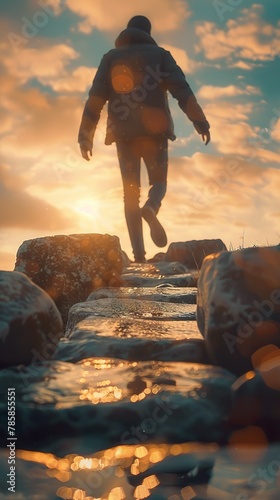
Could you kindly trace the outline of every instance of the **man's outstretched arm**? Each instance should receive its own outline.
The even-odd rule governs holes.
[[[89,92],[89,97],[85,105],[79,130],[78,140],[83,158],[89,161],[92,155],[93,139],[94,135],[100,116],[103,107],[108,99],[110,90],[108,80],[108,64],[106,54],[102,59],[93,81],[92,86]]]
[[[164,65],[164,70],[167,74],[164,80],[164,84],[173,97],[177,99],[179,106],[193,124],[195,129],[201,136],[206,146],[210,141],[210,125],[206,118],[202,109],[198,103],[195,96],[188,83],[183,72],[174,59],[170,52],[165,50],[163,63]]]
[[[210,125],[205,116],[202,109],[198,103],[194,95],[189,95],[186,105],[186,113],[188,117],[193,123],[194,127],[199,134],[202,135],[202,138],[206,146],[210,141],[210,130],[209,132]]]
[[[93,139],[94,135],[100,116],[103,107],[106,101],[102,98],[90,95],[85,105],[82,117],[81,124],[79,129],[78,140],[83,158],[89,161],[92,155]]]

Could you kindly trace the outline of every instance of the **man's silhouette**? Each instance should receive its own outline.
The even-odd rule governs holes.
[[[134,256],[136,262],[145,262],[145,252],[142,225],[142,216],[150,226],[151,238],[157,246],[164,247],[167,243],[166,232],[156,217],[166,192],[168,163],[168,139],[175,140],[174,127],[168,103],[167,90],[178,102],[179,106],[192,122],[195,128],[207,145],[210,140],[209,124],[181,70],[170,53],[159,46],[151,36],[151,23],[145,16],[134,16],[129,22],[126,29],[120,33],[115,43],[115,48],[104,55],[94,78],[84,110],[78,139],[83,157],[88,161],[92,155],[92,147],[95,130],[104,104],[108,101],[108,118],[105,144],[116,144],[123,184],[125,216]],[[140,164],[142,157],[146,165],[150,187],[147,200],[142,209],[139,208],[140,196]]]

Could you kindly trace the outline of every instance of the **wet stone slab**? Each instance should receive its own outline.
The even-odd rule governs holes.
[[[97,317],[111,318],[115,317],[120,318],[125,318],[164,321],[174,321],[174,326],[176,321],[195,321],[196,317],[196,306],[192,304],[177,304],[163,303],[152,301],[146,301],[131,299],[121,300],[123,299],[107,298],[75,304],[70,310],[67,323],[65,336],[68,337],[74,329],[76,324],[82,320],[90,316]]]
[[[163,302],[187,304],[196,304],[197,290],[195,287],[183,288],[172,286],[159,285],[155,287],[131,287],[109,288],[100,289],[92,292],[86,300],[89,301],[105,298],[131,299],[142,300],[150,300],[159,302]]]
[[[156,287],[159,283],[162,285],[180,287],[197,287],[197,273],[188,273],[180,275],[167,276],[163,277],[161,276],[157,277],[151,276],[146,276],[141,273],[138,274],[134,273],[126,273],[122,275],[122,277],[124,286],[135,287]]]
[[[160,262],[154,265],[148,264],[132,264],[123,271],[122,278],[124,286],[141,288],[142,287],[155,287],[159,285],[169,287],[197,287],[198,271],[188,271],[186,267],[179,263]]]
[[[205,343],[194,321],[168,321],[146,320],[127,318],[114,318],[102,319],[90,316],[76,324],[68,339],[62,339],[55,354],[56,359],[75,362],[90,357],[111,357],[135,361],[140,360],[183,361],[202,363],[208,363],[208,358],[205,347]]]
[[[65,446],[69,447],[69,437],[78,439],[80,449],[87,453],[122,444],[132,444],[147,442],[153,440],[172,443],[187,441],[220,442],[226,438],[227,432],[225,422],[231,406],[231,386],[235,378],[226,370],[211,366],[188,363],[159,362],[155,361],[141,362],[131,362],[114,359],[90,358],[78,363],[68,363],[60,361],[47,362],[44,366],[34,366],[2,370],[0,376],[1,394],[6,393],[7,388],[11,383],[17,390],[17,423],[18,449],[35,449],[62,454]],[[3,435],[6,431],[7,419],[1,411],[0,430]]]

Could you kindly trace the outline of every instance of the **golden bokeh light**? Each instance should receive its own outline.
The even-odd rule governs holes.
[[[252,363],[255,369],[259,371],[266,386],[270,388],[275,390],[280,391],[280,349],[275,345],[271,344],[263,347],[257,350],[252,356]]]
[[[115,92],[118,93],[128,93],[132,91],[134,87],[134,79],[133,74],[129,67],[125,64],[119,64],[115,66],[114,66],[111,72],[111,82]]]
[[[135,452],[135,456],[138,458],[142,458],[146,456],[147,456],[148,452],[147,448],[143,446],[140,446],[136,448]]]
[[[153,134],[161,134],[167,131],[168,127],[168,119],[165,113],[162,109],[154,107],[149,107],[142,110],[141,116],[142,122],[145,127],[147,131]]]
[[[123,394],[122,390],[116,386],[110,385],[106,387],[98,387],[96,388],[90,387],[86,389],[81,389],[79,399],[82,401],[88,401],[93,404],[104,403],[109,403],[118,401],[122,399]]]
[[[229,439],[228,452],[231,457],[240,462],[247,463],[252,463],[256,462],[266,453],[268,442],[266,436],[264,432],[260,427],[251,425],[236,431],[232,433]]]
[[[116,487],[112,489],[108,497],[108,500],[124,500],[126,497],[125,493],[122,487]]]
[[[156,487],[161,483],[155,475],[150,475],[152,476],[148,476],[144,479],[142,484],[148,489],[150,490]]]
[[[135,490],[134,495],[137,500],[142,500],[147,498],[150,496],[150,492],[148,488],[146,486],[142,485],[138,486],[137,486]]]

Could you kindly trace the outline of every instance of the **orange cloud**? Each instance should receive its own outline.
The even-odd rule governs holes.
[[[3,55],[1,62],[10,75],[15,76],[17,79],[18,83],[25,84],[29,79],[35,78],[42,83],[47,85],[56,80],[67,75],[65,68],[72,60],[78,58],[79,54],[71,47],[65,44],[51,45],[43,45],[38,47],[39,43],[38,42],[35,48],[24,47],[18,53],[11,58],[9,51]]]
[[[225,30],[218,28],[213,22],[206,22],[199,24],[196,28],[196,33],[200,40],[197,49],[203,51],[207,59],[214,60],[221,58],[228,58],[231,60],[242,59],[254,61],[265,61],[272,60],[279,55],[280,47],[280,30],[279,26],[275,27],[262,18],[264,7],[258,4],[254,4],[248,9],[244,9],[241,16],[236,19],[230,19],[226,24]],[[246,67],[242,69],[250,69]]]
[[[18,156],[22,158],[28,156],[35,158],[41,155],[46,155],[46,152],[56,151],[64,146],[70,146],[77,143],[78,128],[83,106],[83,101],[76,96],[56,96],[44,93],[36,88],[28,88],[24,89],[16,87],[16,78],[8,80],[11,86],[9,90],[3,97],[1,104],[7,116],[11,116],[10,121],[6,121],[6,134],[2,149],[2,153],[8,156]],[[5,84],[5,76],[1,81]]]
[[[236,156],[244,156],[246,159],[252,152],[252,148],[251,141],[257,137],[257,133],[248,122],[249,116],[253,109],[252,103],[240,104],[231,103],[229,107],[228,101],[219,101],[218,105],[215,103],[211,103],[203,107],[211,125],[212,137],[213,142],[218,150],[219,151],[225,154],[232,154]]]
[[[105,2],[102,0],[83,0],[83,2],[78,2],[75,0],[65,0],[69,9],[85,19],[79,25],[79,30],[85,33],[89,33],[95,28],[107,31],[120,30],[125,28],[129,19],[133,16],[139,14],[147,16],[151,20],[154,32],[161,32],[177,30],[182,23],[190,14],[187,2],[182,0],[155,0],[152,2],[149,0],[135,0],[132,2],[124,2],[120,4],[114,0],[108,0]]]
[[[27,193],[24,188],[22,180],[14,177],[10,169],[1,165],[0,170],[1,196],[0,203],[0,226],[3,228],[21,228],[47,230],[57,230],[70,226],[71,220],[58,209],[50,204]]]
[[[230,241],[236,246],[243,229],[247,232],[247,245],[258,244],[274,244],[278,243],[279,237],[276,214],[279,203],[280,176],[278,168],[264,167],[231,157],[225,158],[220,158],[210,155],[197,153],[190,157],[170,159],[168,190],[159,216],[166,224],[168,233],[174,241],[181,234],[181,242],[185,239],[221,237],[228,245]]]
[[[177,63],[185,73],[193,73],[197,66],[197,63],[191,59],[189,57],[185,50],[182,49],[171,45],[165,44],[161,44],[161,46],[171,53]]]
[[[223,87],[207,85],[203,85],[199,90],[197,94],[198,97],[211,100],[215,100],[224,97],[231,97],[243,95],[257,95],[261,93],[259,88],[249,85],[244,88],[238,87],[235,85],[230,85]]]
[[[72,92],[85,93],[90,87],[92,81],[95,75],[97,68],[82,66],[80,66],[72,71],[66,74],[62,77],[48,78],[48,85],[50,85],[55,92],[59,93]]]
[[[274,124],[272,129],[271,132],[271,136],[275,141],[280,142],[280,117]]]

